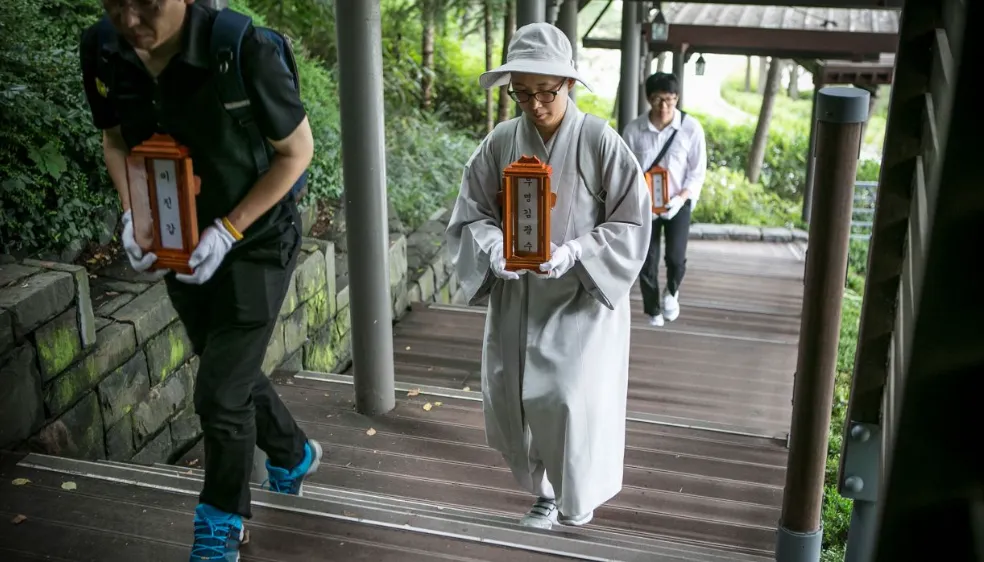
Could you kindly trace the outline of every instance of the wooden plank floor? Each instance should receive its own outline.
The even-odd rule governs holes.
[[[781,436],[788,433],[799,330],[803,263],[789,250],[786,257],[768,254],[786,245],[703,241],[691,244],[687,273],[681,293],[681,317],[659,329],[649,326],[636,288],[630,362],[629,411],[663,421],[707,428],[725,428],[767,436]],[[483,308],[457,309],[420,304],[394,327],[394,347],[398,381],[456,388],[480,388],[481,355],[484,326]]]
[[[790,424],[792,384],[796,360],[803,272],[802,252],[790,245],[693,241],[690,246],[687,275],[681,295],[682,316],[660,329],[648,326],[635,289],[629,395],[629,420],[624,491],[597,513],[593,525],[674,539],[714,544],[767,557],[771,554],[780,508],[786,456],[784,438]],[[331,445],[332,452],[317,481],[332,485],[520,515],[531,500],[518,489],[498,454],[485,446],[480,401],[439,399],[443,404],[428,412],[421,408],[428,398],[403,396],[395,412],[373,420],[354,414],[350,387],[297,379],[282,388],[282,395],[307,432]],[[481,308],[418,305],[393,328],[398,382],[470,390],[479,390],[484,313]],[[371,427],[377,432],[370,438],[365,432]]]
[[[320,470],[310,481],[320,484],[456,506],[518,517],[528,509],[533,499],[518,489],[500,454],[486,446],[481,401],[400,395],[395,411],[372,419],[355,413],[352,386],[296,378],[278,387],[278,391],[309,437],[320,440],[328,450]],[[731,548],[743,552],[766,556],[771,552],[780,508],[786,458],[786,447],[777,440],[629,421],[627,432],[626,468],[623,492],[597,512],[592,525],[632,533]]]
[[[16,466],[17,457],[0,454],[0,560],[7,562],[46,560],[91,562],[187,562],[192,540],[192,514],[197,501],[196,497],[143,487],[132,486]],[[309,562],[313,560],[346,560],[371,562],[408,560],[427,562],[436,560],[549,562],[566,558],[462,540],[254,506],[254,517],[246,523],[251,539],[241,550],[243,561],[258,560],[270,562]],[[72,482],[77,487],[71,491],[61,489],[64,482]],[[14,485],[14,479],[29,479],[28,484]]]

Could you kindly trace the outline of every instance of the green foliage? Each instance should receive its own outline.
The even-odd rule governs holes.
[[[858,338],[858,332],[861,308],[861,295],[850,289],[845,289],[842,307],[834,395],[830,426],[825,476],[822,518],[823,524],[823,542],[824,556],[821,560],[838,561],[843,560],[843,553],[847,538],[851,515],[852,501],[841,496],[837,490],[837,481],[847,408]]]
[[[336,83],[321,61],[310,54],[304,41],[299,38],[292,38],[301,86],[301,95],[310,123],[315,144],[314,156],[309,167],[309,177],[305,202],[338,200],[342,192],[342,181],[339,109],[337,104],[338,94]],[[265,14],[254,11],[246,0],[230,0],[230,8],[246,14],[253,18],[254,24],[281,29],[267,21]]]
[[[419,57],[420,23],[411,18],[383,17],[384,89],[386,133],[387,191],[402,221],[410,228],[416,228],[457,192],[461,171],[476,143],[474,136],[457,130],[463,121],[476,130],[484,124],[484,94],[478,86],[477,77],[482,70],[481,61],[463,55],[460,45],[449,39],[438,37],[435,61],[436,72],[435,91],[438,110],[431,114],[418,111],[420,70]],[[309,37],[304,27],[292,27],[301,34],[295,38],[303,100],[311,121],[316,146],[307,201],[333,205],[341,196],[343,188],[338,85],[326,63],[313,57],[307,49]],[[260,0],[232,0],[231,7],[252,14],[257,22],[269,25],[266,13],[258,15],[246,7],[272,5],[274,14],[279,13],[279,4]],[[284,2],[293,10],[304,2]],[[388,2],[390,11],[402,8]]]
[[[389,195],[400,217],[408,228],[414,229],[421,225],[430,215],[441,207],[450,203],[457,192],[464,164],[475,149],[476,143],[471,137],[460,133],[434,116],[417,112],[413,114],[392,117],[387,119],[387,181]]]
[[[785,199],[797,202],[801,201],[805,179],[806,156],[808,151],[808,132],[770,129],[767,147],[760,179],[763,186],[769,191]],[[742,171],[747,170],[749,153],[755,129],[755,123],[748,123],[733,125],[725,120],[687,111],[702,122],[708,147],[708,168],[725,167]]]
[[[582,86],[576,85],[576,104],[581,111],[595,115],[609,120],[613,127],[617,127],[617,120],[612,114],[612,105],[611,101],[603,98],[589,91]]]
[[[81,82],[77,49],[81,28],[98,18],[101,11],[95,1],[73,2],[66,0],[4,0],[0,5],[0,189],[0,251],[58,251],[72,241],[97,236],[102,232],[102,213],[115,197],[102,163],[101,141],[91,124]]]
[[[770,124],[770,138],[773,131],[780,130],[785,131],[789,134],[801,134],[804,129],[808,132],[812,109],[813,90],[799,91],[799,97],[795,99],[789,98],[782,89],[775,99],[772,120]],[[875,107],[869,120],[864,139],[864,150],[869,153],[880,154],[884,138],[887,115],[887,106],[890,95],[889,86],[879,88]],[[744,91],[744,72],[731,77],[722,84],[721,95],[725,101],[753,116],[758,116],[761,109],[762,97],[760,93]],[[753,84],[758,82],[753,79]]]
[[[719,166],[708,170],[698,203],[694,210],[693,221],[700,223],[725,224],[740,224],[754,226],[798,227],[800,223],[800,214],[797,205],[781,198],[765,189],[761,184],[749,182],[743,173]]]

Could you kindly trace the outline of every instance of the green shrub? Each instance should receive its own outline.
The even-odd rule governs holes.
[[[483,68],[474,59],[463,54],[460,46],[447,39],[439,38],[436,53],[435,101],[439,108],[430,115],[419,110],[419,21],[383,17],[384,81],[387,189],[398,215],[407,227],[416,228],[457,192],[463,167],[477,143],[477,137],[457,129],[454,123],[467,122],[473,132],[484,126],[484,96],[476,78]],[[323,61],[312,58],[305,47],[308,37],[304,27],[292,24],[302,34],[296,38],[302,84],[302,96],[315,134],[316,148],[308,199],[330,205],[340,198],[343,190],[340,129],[337,82]],[[255,1],[233,0],[232,7],[248,12]],[[264,19],[253,15],[259,23]]]
[[[77,50],[81,27],[98,18],[101,10],[95,1],[71,2],[64,0],[4,0],[0,5],[0,252],[59,251],[74,241],[92,238],[102,233],[105,208],[114,202],[115,196],[102,162],[101,139],[92,126],[83,91]]]
[[[847,408],[858,338],[858,332],[861,308],[861,295],[850,289],[846,289],[844,293],[838,349],[834,396],[828,438],[828,450],[826,463],[822,517],[823,525],[823,542],[824,556],[822,560],[833,562],[842,560],[851,519],[852,500],[840,496],[837,490],[837,481]]]
[[[408,228],[414,229],[424,222],[430,215],[441,207],[451,203],[458,190],[464,165],[478,143],[470,136],[456,131],[448,124],[431,115],[409,113],[404,115],[389,117],[387,121],[387,179],[389,194],[400,217]]]
[[[323,63],[310,55],[302,38],[292,38],[301,86],[301,96],[312,130],[315,146],[314,156],[310,165],[305,203],[337,200],[342,194],[342,181],[339,109],[337,85]],[[264,15],[253,10],[250,2],[243,0],[230,0],[229,7],[252,17],[256,25],[270,25]]]
[[[741,224],[755,226],[797,227],[800,223],[798,206],[766,190],[761,184],[749,182],[743,173],[725,167],[719,166],[708,170],[697,206],[694,210],[693,221],[697,223],[728,224]]]
[[[760,181],[767,190],[789,201],[800,202],[802,199],[808,143],[808,134],[801,131],[787,131],[770,129],[765,156],[760,177]],[[687,111],[699,119],[704,129],[707,146],[708,168],[725,167],[744,172],[747,168],[750,149],[755,129],[755,123],[747,123],[734,125],[725,120]]]

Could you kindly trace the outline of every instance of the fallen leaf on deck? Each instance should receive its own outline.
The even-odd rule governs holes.
[[[420,393],[419,387],[408,391],[408,396],[411,397],[418,396]]]
[[[466,392],[469,392],[471,390],[469,386],[465,386],[462,390]]]
[[[192,467],[197,465],[199,461],[198,459],[193,459],[188,462],[188,466],[192,466]]]
[[[432,408],[432,404],[428,402],[429,403],[427,403],[423,405],[423,409],[426,411],[430,411]]]
[[[30,480],[25,478],[17,478],[12,481],[13,486],[21,486],[30,483]]]
[[[407,346],[406,345],[405,350],[409,350],[407,351],[411,350],[411,346]]]
[[[342,515],[348,517],[357,518],[359,517],[357,513],[352,512],[345,510],[343,510]]]
[[[21,523],[27,519],[27,517],[21,514],[17,514],[10,522],[16,525]]]
[[[366,433],[367,435],[372,436],[376,434],[376,430],[373,428],[369,428]]]
[[[61,488],[64,490],[70,491],[78,489],[76,483],[69,481],[66,482],[62,483]]]
[[[441,406],[442,406],[442,402],[438,401],[433,404],[438,407]]]
[[[115,296],[119,295],[119,293],[114,291],[107,291],[105,294],[105,296]]]

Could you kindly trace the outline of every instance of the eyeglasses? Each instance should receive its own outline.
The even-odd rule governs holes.
[[[664,104],[668,106],[672,106],[676,104],[678,100],[678,96],[674,96],[662,97],[655,97],[650,99],[650,103],[655,107]]]
[[[566,79],[558,84],[553,90],[539,91],[532,93],[524,91],[509,90],[509,95],[516,103],[528,103],[533,97],[542,104],[547,104],[553,102],[556,98],[566,80]]]

